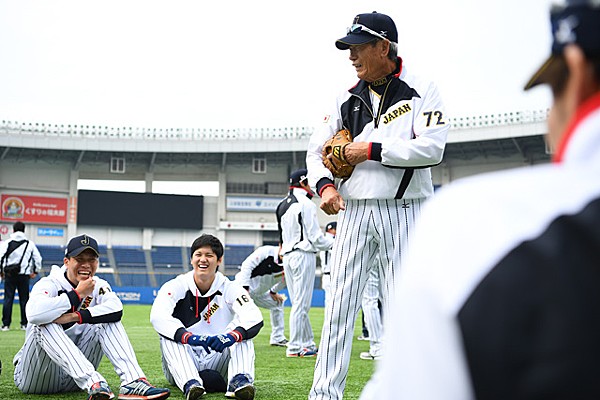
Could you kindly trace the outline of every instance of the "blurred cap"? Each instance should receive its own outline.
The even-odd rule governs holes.
[[[380,38],[360,28],[361,25],[373,31],[394,43],[398,43],[398,35],[395,23],[390,17],[384,14],[374,11],[371,13],[365,13],[356,15],[350,28],[349,28],[346,36],[337,40],[335,44],[338,49],[343,50],[347,50],[352,45],[359,45],[367,43]]]
[[[300,182],[307,180],[307,177],[308,173],[307,169],[300,169],[291,173],[290,178],[290,186],[300,186]]]
[[[84,234],[79,236],[73,237],[69,242],[65,251],[65,257],[75,257],[83,252],[84,250],[89,249],[93,250],[99,257],[99,253],[97,241],[93,238]]]
[[[565,47],[570,44],[576,44],[581,48],[587,57],[600,55],[600,2],[596,0],[567,0],[561,5],[556,5],[551,8],[550,17],[553,42],[550,56],[529,80],[523,90],[528,90],[540,84],[548,83],[560,68],[561,56]]]
[[[337,229],[337,222],[331,222],[326,225],[325,230],[328,231],[331,229]]]

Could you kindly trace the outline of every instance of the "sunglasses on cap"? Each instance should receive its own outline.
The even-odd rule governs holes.
[[[347,34],[364,32],[368,33],[381,39],[389,41],[389,39],[376,32],[365,26],[360,24],[353,24],[352,26],[347,29]]]

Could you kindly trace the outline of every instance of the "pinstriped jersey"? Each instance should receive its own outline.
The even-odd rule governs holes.
[[[262,314],[247,292],[239,283],[231,281],[217,270],[215,279],[210,288],[205,294],[201,294],[194,281],[194,270],[180,275],[164,284],[160,289],[153,304],[150,315],[151,322],[155,330],[163,337],[180,342],[182,336],[186,331],[198,335],[212,335],[221,334],[234,329],[238,330],[245,340],[254,337],[263,325]]]
[[[41,325],[50,323],[63,314],[67,312],[79,311],[81,315],[83,324],[88,323],[114,322],[121,319],[123,307],[121,301],[112,290],[108,282],[96,276],[91,277],[96,283],[92,294],[81,300],[73,290],[74,286],[66,279],[66,265],[61,267],[53,266],[49,275],[39,280],[33,287],[26,308],[27,318],[32,324]],[[62,326],[71,338],[78,336],[82,332],[81,324],[68,324]]]
[[[322,163],[322,145],[338,131],[343,128],[349,129],[355,142],[372,142],[370,159],[356,165],[352,175],[339,185],[338,191],[344,199],[363,199],[426,198],[434,192],[429,167],[441,162],[450,125],[446,114],[445,107],[434,83],[409,74],[399,58],[399,72],[371,85],[361,79],[355,87],[337,97],[335,106],[324,119],[323,125],[315,130],[309,142],[306,161],[310,186],[316,187],[318,194],[326,183],[333,183],[333,175]]]

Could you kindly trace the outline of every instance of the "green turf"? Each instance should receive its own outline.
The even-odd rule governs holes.
[[[269,346],[270,325],[268,311],[262,309],[265,320],[265,326],[254,340],[256,354],[255,373],[256,399],[277,400],[307,399],[312,382],[315,359],[289,358],[285,357],[285,348]],[[162,373],[158,337],[149,322],[150,305],[126,305],[123,321],[138,358],[139,363],[146,374],[150,382],[157,386],[166,387],[171,389],[173,399],[184,399],[183,393],[176,387],[168,384]],[[12,359],[24,341],[24,331],[18,330],[19,311],[15,306],[13,314],[13,324],[9,332],[0,332],[0,359],[2,363],[2,373],[0,377],[0,399],[35,399],[39,400],[86,399],[87,395],[83,392],[65,393],[54,395],[24,395],[14,386]],[[358,399],[361,391],[373,371],[373,362],[359,359],[359,352],[368,350],[368,342],[354,340],[352,357],[344,399]],[[104,357],[98,369],[107,379],[113,391],[118,392],[119,381],[109,361]],[[323,317],[323,308],[311,308],[310,317],[315,333],[315,342],[319,343]],[[203,400],[225,399],[223,393],[204,394]],[[289,307],[285,309],[287,336],[288,330]],[[359,336],[358,323],[354,337]]]

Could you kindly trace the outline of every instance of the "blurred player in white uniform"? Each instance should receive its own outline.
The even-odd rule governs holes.
[[[306,168],[292,172],[290,179],[290,190],[288,195],[278,206],[276,210],[284,268],[290,299],[292,305],[290,315],[290,339],[286,352],[287,357],[316,357],[317,349],[308,313],[310,309],[314,286],[316,267],[316,253],[320,250],[331,249],[334,239],[324,235],[319,226],[317,216],[317,206],[310,200],[314,194],[308,185],[307,172]]]
[[[34,285],[26,309],[29,322],[24,345],[14,357],[14,382],[23,393],[46,394],[85,390],[89,393],[88,399],[105,400],[115,398],[105,378],[96,370],[104,354],[110,361],[122,382],[118,399],[164,399],[170,396],[170,390],[154,387],[148,383],[138,363],[134,352],[121,321],[123,305],[106,281],[95,276],[98,265],[99,252],[96,240],[86,235],[73,237],[68,243],[62,268],[54,265],[49,276],[43,278]]]
[[[384,351],[375,373],[361,395],[361,400],[397,399],[402,400],[503,400],[510,399],[529,400],[600,399],[600,341],[600,290],[600,139],[600,2],[588,0],[568,0],[566,4],[553,6],[550,17],[553,41],[551,55],[526,85],[526,89],[541,84],[549,84],[554,100],[548,115],[547,146],[555,150],[552,163],[483,174],[455,181],[445,186],[425,206],[401,269],[397,294],[390,314],[384,314]],[[533,50],[538,42],[524,44]]]
[[[225,397],[243,400],[254,399],[254,346],[251,339],[257,335],[263,325],[262,314],[245,289],[237,282],[231,281],[217,270],[223,259],[223,246],[219,239],[211,235],[205,234],[197,238],[191,246],[191,263],[193,270],[168,281],[161,287],[153,304],[150,315],[151,323],[160,336],[163,370],[167,380],[181,389],[188,400],[197,400],[206,392],[226,392]]]
[[[331,261],[331,250],[320,251],[321,269],[321,276],[322,288],[324,291],[324,295],[325,299],[324,303],[326,309],[328,303],[331,299],[331,275],[330,277],[331,269],[330,265]],[[328,237],[335,238],[336,231],[337,227],[337,222],[334,221],[327,224],[325,228],[325,236]]]
[[[339,214],[337,234],[333,251],[332,276],[332,296],[336,299],[326,310],[310,400],[342,399],[350,360],[355,320],[370,270],[374,268],[377,255],[382,268],[380,278],[384,285],[383,316],[387,315],[389,294],[395,291],[396,278],[401,268],[400,259],[425,199],[434,193],[430,167],[442,161],[449,125],[442,100],[434,83],[410,73],[403,60],[397,54],[398,33],[394,21],[385,14],[373,12],[356,15],[346,36],[335,42],[337,49],[349,51],[349,60],[359,79],[351,88],[340,94],[323,120],[323,125],[315,130],[309,141],[306,160],[310,184],[321,198],[320,208],[329,215]],[[344,158],[355,167],[350,177],[339,181],[334,180],[332,172],[324,166],[322,156],[323,144],[342,128],[349,129],[354,141],[342,148]]]
[[[252,298],[257,306],[270,310],[271,331],[270,342],[271,346],[277,346],[286,347],[288,342],[284,335],[285,322],[284,315],[284,307],[285,297],[278,292],[286,287],[283,268],[282,261],[279,255],[279,247],[269,245],[259,247],[243,261],[240,267],[240,271],[236,275],[235,280],[248,290]]]
[[[366,360],[376,360],[380,358],[382,354],[382,341],[383,331],[381,313],[379,305],[382,297],[381,284],[379,277],[380,273],[379,259],[375,263],[376,268],[371,268],[364,291],[363,298],[361,304],[366,328],[369,333],[368,339],[370,343],[369,352],[360,352],[360,358]]]

